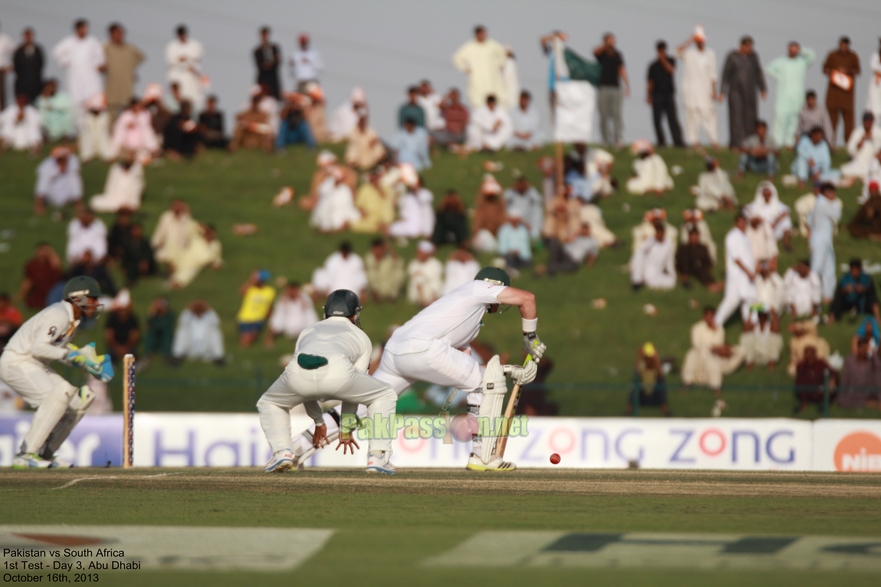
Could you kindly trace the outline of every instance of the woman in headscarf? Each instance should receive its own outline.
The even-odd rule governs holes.
[[[754,200],[744,208],[744,212],[748,218],[759,217],[772,229],[776,240],[783,241],[784,247],[788,250],[792,247],[790,242],[793,226],[790,216],[790,208],[780,201],[777,189],[772,182],[766,180],[759,183],[756,190]]]

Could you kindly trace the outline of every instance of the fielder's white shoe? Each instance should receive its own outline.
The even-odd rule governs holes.
[[[44,460],[39,455],[31,453],[20,453],[13,459],[12,468],[17,469],[40,468],[49,468],[51,465],[51,461]]]
[[[396,474],[396,468],[390,461],[391,451],[380,451],[378,452],[370,452],[368,455],[368,459],[366,473],[373,473]]]
[[[264,469],[264,473],[280,473],[291,469],[294,465],[292,452],[288,449],[276,451]]]
[[[477,471],[511,471],[516,470],[516,465],[511,462],[507,462],[498,457],[492,459],[489,463],[485,463],[478,455],[472,453],[466,466],[466,470]]]

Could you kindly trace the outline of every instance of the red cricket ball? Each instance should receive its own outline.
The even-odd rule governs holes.
[[[561,459],[560,455],[556,453],[553,453],[550,457],[550,462],[555,465],[560,463]]]

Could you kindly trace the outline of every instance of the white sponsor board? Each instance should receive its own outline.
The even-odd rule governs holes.
[[[863,472],[881,472],[881,421],[874,420],[819,420],[813,423],[814,436],[813,461],[813,470],[820,471]]]
[[[0,525],[0,543],[8,569],[9,563],[25,560],[44,563],[41,570],[82,572],[112,570],[166,570],[170,569],[215,570],[283,571],[295,568],[323,548],[335,531],[328,529],[301,529],[157,526],[96,526]]]

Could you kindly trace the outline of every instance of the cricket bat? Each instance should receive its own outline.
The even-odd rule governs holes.
[[[504,421],[501,432],[501,435],[497,442],[495,452],[498,458],[503,458],[507,444],[510,421],[516,411],[519,400],[521,386],[519,383],[514,385],[508,402],[506,408],[504,416]],[[533,360],[530,354],[524,362],[524,367]]]

